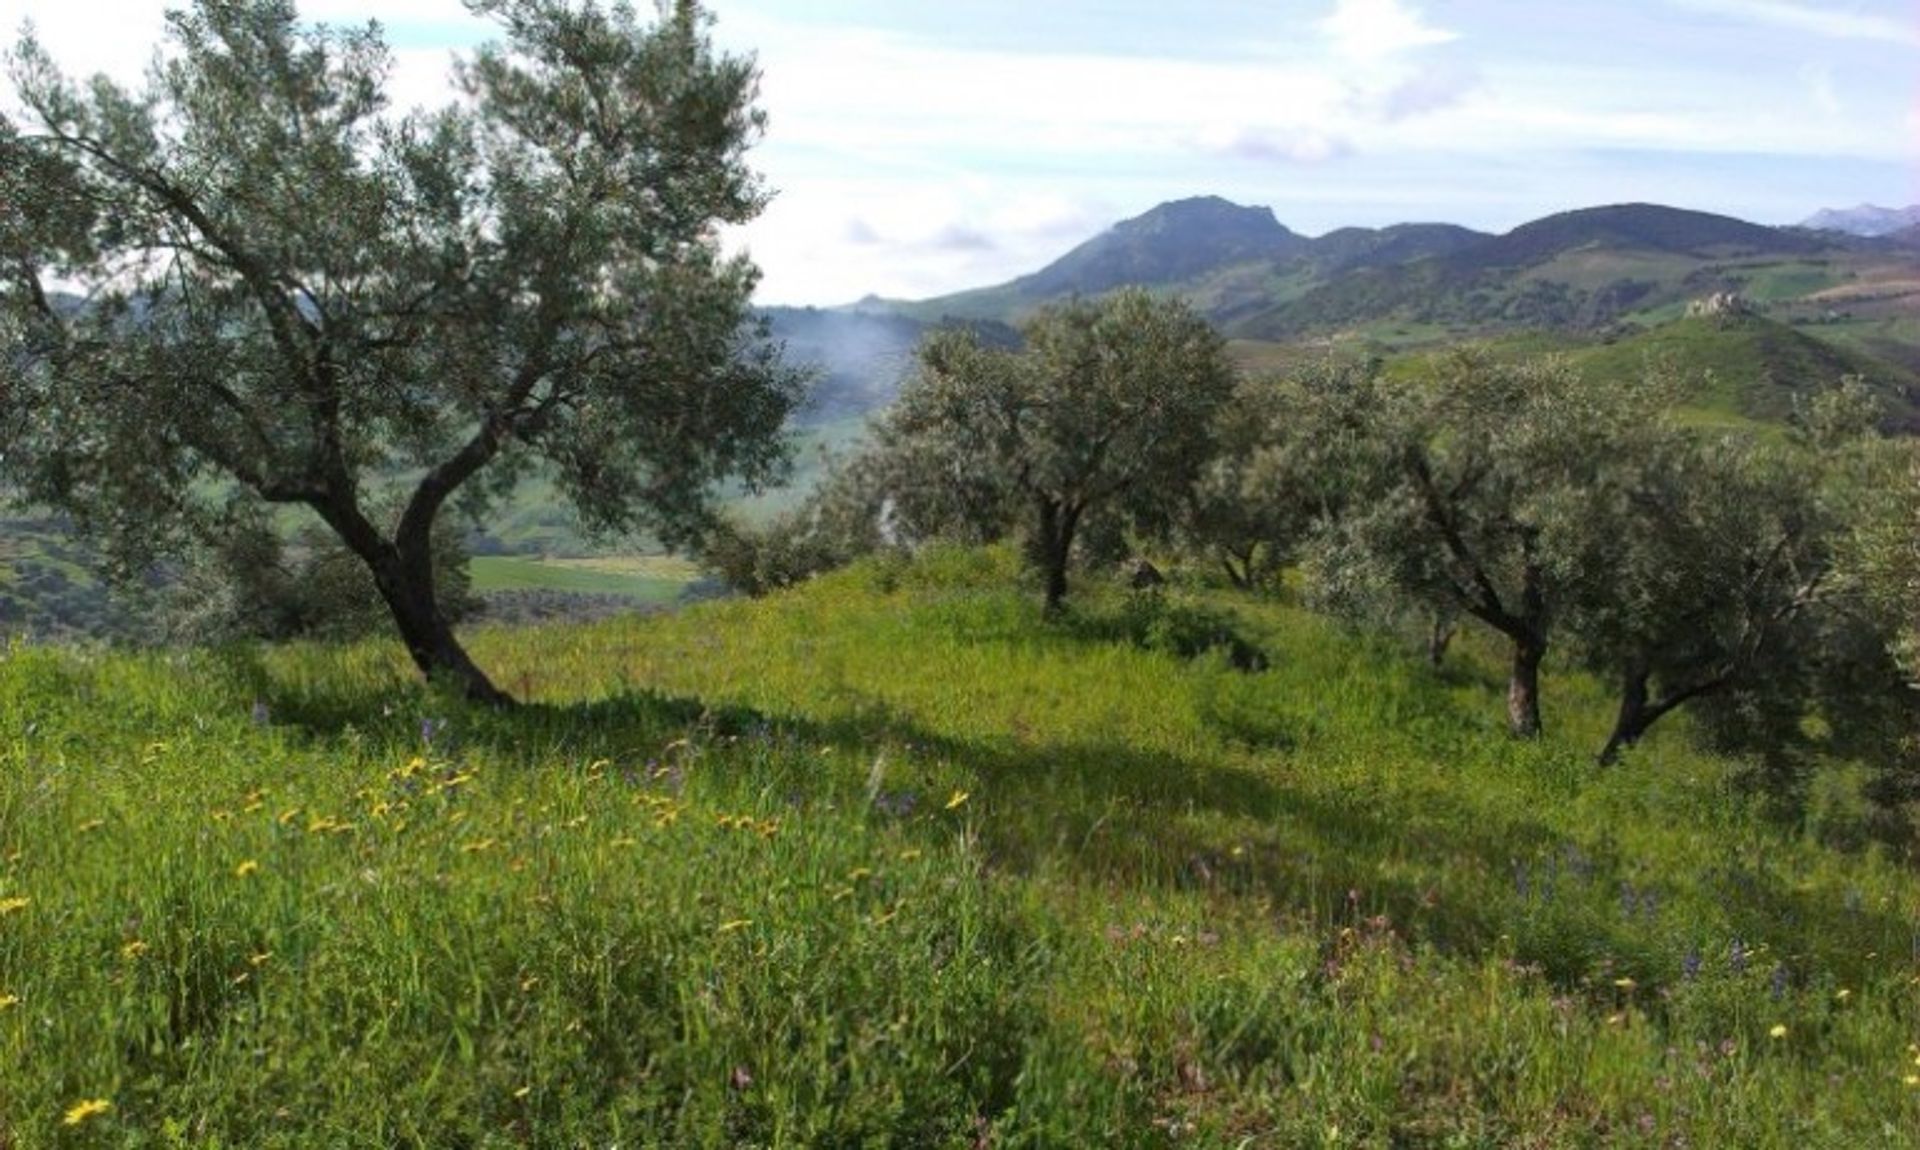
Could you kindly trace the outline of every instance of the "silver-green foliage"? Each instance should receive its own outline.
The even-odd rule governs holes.
[[[1148,534],[1167,532],[1185,504],[1190,487],[1215,449],[1215,418],[1231,396],[1236,377],[1219,336],[1186,304],[1130,288],[1093,301],[1076,301],[1039,310],[1023,327],[1025,346],[1014,351],[985,345],[972,331],[937,332],[921,346],[919,368],[875,430],[876,448],[902,531],[990,539],[1015,528],[1025,537],[1030,556],[1045,578],[1048,605],[1058,607],[1067,592],[1066,573],[1076,542],[1095,517],[1112,517]]]
[[[784,461],[778,430],[799,389],[747,313],[756,269],[719,249],[717,227],[752,219],[767,199],[744,154],[763,128],[752,61],[714,51],[698,4],[678,3],[644,26],[629,7],[542,0],[475,0],[506,34],[458,64],[459,103],[401,113],[387,106],[391,56],[376,25],[343,30],[302,24],[289,0],[204,0],[168,18],[172,47],[136,92],[104,78],[72,83],[29,33],[8,57],[24,118],[0,123],[0,164],[10,213],[0,229],[4,467],[30,498],[68,510],[130,567],[209,532],[235,489],[257,504],[307,506],[366,567],[421,670],[454,674],[476,697],[501,697],[455,640],[434,594],[432,526],[456,497],[478,512],[535,466],[549,470],[588,527],[686,537],[706,521],[710,486],[731,473],[764,479]],[[408,476],[401,512],[391,527],[371,510],[378,478]],[[51,294],[54,284],[78,285],[86,300],[75,306]]]
[[[1605,574],[1579,561],[1594,533],[1613,531],[1621,481],[1661,428],[1665,391],[1655,383],[1605,389],[1588,386],[1568,364],[1555,358],[1505,363],[1470,350],[1436,361],[1419,378],[1391,387],[1376,383],[1357,393],[1350,410],[1363,449],[1346,455],[1353,479],[1366,493],[1322,540],[1315,562],[1323,595],[1334,602],[1371,604],[1384,592],[1475,619],[1504,637],[1513,652],[1507,717],[1514,733],[1531,737],[1540,731],[1539,668],[1552,643],[1557,611]]]

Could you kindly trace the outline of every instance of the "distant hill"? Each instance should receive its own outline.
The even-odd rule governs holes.
[[[1633,375],[1659,363],[1698,383],[1689,404],[1708,413],[1763,422],[1780,422],[1792,415],[1797,400],[1848,375],[1862,377],[1885,402],[1891,428],[1920,432],[1920,377],[1903,367],[1828,342],[1789,325],[1749,313],[1686,317],[1621,339],[1571,352],[1572,358],[1592,377]]]
[[[1822,209],[1800,225],[1809,229],[1840,232],[1861,236],[1883,236],[1920,225],[1920,204],[1898,209],[1880,207],[1872,204],[1862,204],[1850,209]]]
[[[1828,247],[1819,239],[1714,214],[1641,203],[1590,208],[1557,214],[1524,225],[1453,254],[1447,262],[1453,270],[1530,267],[1551,261],[1570,252],[1601,250],[1673,255],[1702,259],[1733,258],[1772,255],[1807,255]]]

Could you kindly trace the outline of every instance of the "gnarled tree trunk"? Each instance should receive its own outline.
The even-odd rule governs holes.
[[[431,543],[431,517],[405,516],[394,541],[387,540],[350,500],[330,499],[315,508],[369,570],[414,664],[428,680],[451,679],[469,700],[497,708],[513,705],[513,699],[493,683],[460,644],[437,597]]]

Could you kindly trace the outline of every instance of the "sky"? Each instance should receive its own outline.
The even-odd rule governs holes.
[[[1311,236],[1342,226],[1442,220],[1500,232],[1552,212],[1628,200],[1664,203],[1776,224],[1797,222],[1823,207],[1920,204],[1920,0],[945,0],[708,0],[719,45],[756,56],[770,129],[751,156],[775,197],[764,215],[726,238],[761,265],[763,303],[834,305],[862,297],[921,298],[1000,282],[1036,269],[1116,222],[1167,200],[1209,194],[1272,208],[1282,223]],[[449,55],[490,37],[491,27],[451,0],[301,0],[304,17],[332,22],[380,18],[396,51],[395,104],[404,107],[446,100]],[[165,0],[7,0],[0,21],[25,16],[68,70],[135,79],[160,38]]]

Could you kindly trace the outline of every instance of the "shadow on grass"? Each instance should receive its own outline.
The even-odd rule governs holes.
[[[602,758],[638,767],[681,741],[702,751],[708,784],[814,803],[858,806],[932,842],[950,838],[964,821],[992,870],[1012,875],[1059,875],[1102,888],[1176,889],[1267,904],[1278,918],[1313,930],[1386,920],[1409,941],[1472,959],[1506,948],[1569,988],[1609,960],[1648,983],[1671,975],[1661,941],[1685,933],[1680,926],[1650,927],[1630,913],[1609,913],[1614,888],[1640,870],[1632,859],[1586,859],[1567,836],[1543,821],[1453,803],[1443,791],[1423,798],[1328,793],[1284,786],[1285,742],[1267,741],[1276,773],[1190,759],[1109,740],[1039,741],[1008,734],[969,740],[938,731],[877,697],[854,695],[832,716],[773,714],[747,706],[641,690],[578,704],[528,703],[504,712],[479,708],[414,683],[283,682],[257,657],[229,663],[234,680],[268,707],[276,724],[294,724],[318,741],[351,738],[410,754],[428,745],[439,755],[474,747],[528,769],[575,769]],[[1753,940],[1770,935],[1842,977],[1857,978],[1870,951],[1890,952],[1907,927],[1883,911],[1835,902],[1764,871],[1730,871],[1723,885],[1726,922]],[[1562,898],[1580,894],[1584,902],[1545,905],[1532,893],[1516,899],[1506,884],[1516,869],[1569,858]],[[961,814],[942,811],[946,786],[971,788],[976,798]],[[885,771],[862,763],[892,761]]]

